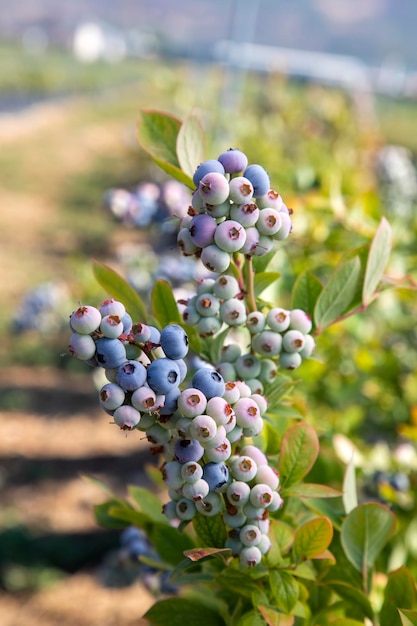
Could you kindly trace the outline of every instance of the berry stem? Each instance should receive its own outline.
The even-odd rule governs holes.
[[[257,307],[255,294],[254,287],[254,277],[255,273],[253,267],[252,255],[251,257],[246,257],[244,268],[245,288],[246,294],[246,300],[249,312],[257,311]]]

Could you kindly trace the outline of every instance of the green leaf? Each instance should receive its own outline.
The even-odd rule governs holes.
[[[173,527],[160,524],[157,524],[152,526],[149,532],[149,538],[152,544],[161,558],[168,563],[175,566],[179,564],[183,560],[185,551],[193,549],[196,546],[190,536]]]
[[[150,520],[146,514],[139,512],[128,506],[124,503],[121,505],[116,505],[109,508],[109,515],[117,519],[122,520],[131,525],[134,525],[140,528],[145,529],[148,524]]]
[[[110,529],[121,529],[125,528],[128,524],[123,518],[121,519],[114,516],[110,512],[113,507],[122,505],[122,501],[117,499],[113,499],[104,503],[96,505],[93,507],[95,518],[99,526]]]
[[[220,360],[221,350],[224,345],[225,345],[225,341],[231,329],[229,326],[215,336],[210,339],[210,360],[212,363],[216,363]]]
[[[194,548],[191,550],[186,550],[183,555],[192,561],[198,561],[205,558],[210,557],[219,557],[223,558],[231,556],[231,550],[228,548]]]
[[[259,297],[261,293],[280,278],[281,274],[278,272],[261,272],[255,275],[254,286],[255,298]]]
[[[182,171],[177,154],[177,139],[182,123],[179,119],[169,114],[154,110],[143,110],[140,115],[138,130],[138,140],[140,145],[160,168],[178,181],[183,183],[193,189],[195,188],[192,178],[187,174]]]
[[[301,482],[290,486],[281,492],[282,497],[287,497],[312,498],[333,498],[341,496],[341,492],[331,487],[325,485]]]
[[[279,566],[283,566],[285,557],[289,551],[294,541],[295,534],[291,527],[283,522],[273,519],[275,520],[271,520],[271,525],[269,535],[271,542],[271,546],[266,556],[266,561],[269,567],[273,568]]]
[[[246,613],[239,618],[235,626],[265,626],[266,623],[261,614],[255,609]]]
[[[128,488],[128,492],[131,498],[141,512],[142,512],[153,522],[165,525],[169,525],[169,521],[163,513],[162,510],[162,502],[154,494],[147,489],[138,486],[130,485]]]
[[[296,532],[293,547],[294,558],[298,561],[305,559],[310,559],[314,558],[322,553],[327,549],[331,542],[333,537],[333,528],[329,519],[325,517],[319,517],[306,521]]]
[[[147,313],[144,305],[139,295],[130,284],[126,281],[114,270],[106,265],[93,259],[93,272],[97,281],[109,295],[123,303],[134,321],[146,323]]]
[[[268,626],[293,626],[295,617],[291,615],[285,615],[271,607],[267,606],[258,605],[258,609]]]
[[[199,119],[194,115],[189,115],[184,120],[178,133],[176,144],[176,152],[180,166],[184,173],[192,178],[197,167],[204,159],[205,138],[205,134]]]
[[[235,594],[250,598],[251,598],[253,593],[257,588],[257,583],[250,578],[245,572],[228,567],[223,569],[221,573],[216,578],[219,588],[229,590]]]
[[[342,496],[337,498],[327,499],[305,499],[304,504],[316,514],[323,515],[329,518],[334,528],[340,529],[342,522],[345,517],[345,513]]]
[[[343,549],[348,559],[357,570],[362,573],[363,578],[366,580],[369,568],[371,568],[387,542],[394,532],[396,524],[396,519],[393,513],[389,509],[378,503],[372,502],[362,504],[351,511],[342,524],[341,533],[341,541]]]
[[[387,220],[383,217],[379,225],[371,244],[366,267],[362,296],[364,306],[368,305],[372,298],[380,282],[391,252],[392,240],[392,232],[391,227]]]
[[[294,484],[300,482],[313,466],[318,455],[319,449],[319,443],[317,435],[313,427],[306,423],[301,422],[296,424],[287,430],[282,440],[278,465],[278,469],[281,480],[281,484],[283,488]]]
[[[380,626],[402,626],[401,618],[398,612],[398,606],[402,609],[413,609],[416,601],[416,591],[415,582],[409,570],[403,566],[389,574],[387,583],[384,593],[384,600],[380,615]]]
[[[270,573],[269,578],[271,589],[277,608],[281,609],[284,613],[291,613],[298,599],[299,593],[299,587],[293,576],[287,572],[276,570],[271,570]]]
[[[358,307],[361,307],[363,303],[363,299],[362,294],[364,281],[367,262],[370,248],[370,244],[366,244],[350,250],[343,256],[342,263],[343,263],[357,256],[359,258],[361,265],[361,269],[357,284],[356,290],[353,298],[349,308],[351,310]]]
[[[319,279],[310,272],[306,271],[298,276],[292,291],[291,306],[292,309],[301,309],[308,314],[311,319],[314,320],[314,311],[317,300],[323,288],[323,286]]]
[[[398,609],[400,615],[402,626],[417,626],[417,611],[415,610],[408,610]]]
[[[170,114],[155,110],[142,110],[140,114],[138,129],[138,137],[139,143],[144,150],[149,153],[151,157],[178,167],[180,167],[176,149],[177,143],[177,139],[182,123],[180,119]]]
[[[297,384],[297,382],[286,376],[279,374],[275,377],[274,381],[265,385],[264,393],[268,400],[268,411],[270,411],[279,404],[280,400],[287,395],[290,390]]]
[[[343,482],[343,502],[346,514],[348,514],[354,509],[358,506],[358,502],[356,481],[356,477],[354,461],[353,456],[346,469]]]
[[[325,583],[334,590],[338,595],[349,603],[356,611],[360,611],[363,617],[369,618],[373,624],[374,619],[373,610],[369,600],[363,592],[347,583],[340,581],[334,581],[330,580]]]
[[[165,280],[160,279],[155,282],[151,297],[153,314],[160,326],[162,328],[169,324],[174,323],[182,325],[182,322],[177,303],[173,294],[171,285]]]
[[[256,275],[265,271],[267,267],[276,254],[276,249],[272,249],[271,251],[262,256],[258,256],[252,257],[252,265]]]
[[[314,319],[316,326],[320,331],[335,322],[337,318],[347,311],[354,297],[361,269],[359,257],[355,257],[338,268],[324,287],[317,299],[314,311]]]
[[[183,598],[168,598],[170,599],[161,600],[155,604],[148,610],[144,616],[149,622],[151,626],[184,626],[189,625],[208,626],[225,626],[225,622],[218,613],[210,609],[201,603]]]
[[[222,548],[227,538],[227,532],[221,514],[213,516],[205,516],[197,512],[197,513],[193,519],[193,527],[198,536],[206,547]]]

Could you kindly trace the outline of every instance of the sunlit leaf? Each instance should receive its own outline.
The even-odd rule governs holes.
[[[291,613],[298,599],[299,593],[299,587],[293,576],[286,572],[272,569],[269,574],[269,578],[271,589],[277,608],[281,609],[285,613]]]
[[[324,287],[317,299],[314,311],[314,319],[316,326],[320,331],[327,326],[333,323],[348,310],[355,294],[360,273],[361,267],[359,257],[355,257],[338,268],[331,277],[329,281]]]
[[[161,169],[180,182],[194,189],[194,185],[189,175],[183,172],[177,154],[177,139],[182,123],[178,118],[166,113],[154,110],[143,110],[141,112],[138,127],[138,140],[140,145],[151,157],[154,161]]]
[[[256,297],[260,296],[263,291],[269,287],[274,283],[277,282],[281,275],[279,272],[260,272],[255,275],[254,284],[254,289]]]
[[[299,561],[305,558],[308,559],[320,555],[323,551],[327,549],[331,542],[333,537],[333,528],[331,522],[325,517],[310,519],[302,525],[296,532],[293,547],[294,558]]]
[[[387,584],[384,591],[384,601],[379,615],[380,621],[380,626],[402,626],[401,618],[398,612],[398,606],[402,609],[413,609],[416,601],[416,584],[414,579],[409,570],[403,566],[389,574]]]
[[[390,256],[392,243],[392,233],[391,226],[383,216],[371,244],[366,267],[365,276],[362,295],[363,299],[363,304],[366,305],[370,302],[379,284]]]
[[[294,484],[282,491],[281,495],[285,497],[292,496],[290,497],[309,498],[334,498],[342,495],[340,491],[325,485],[301,482],[301,483]]]
[[[131,499],[141,512],[147,515],[153,522],[162,524],[169,525],[169,521],[162,511],[162,503],[150,490],[134,485],[130,485],[128,488],[128,492]]]
[[[346,514],[349,514],[353,509],[357,507],[358,503],[355,468],[353,456],[351,460],[347,466],[344,477],[343,486],[343,501]]]
[[[394,532],[396,524],[396,519],[393,513],[389,509],[378,503],[371,502],[361,504],[350,512],[342,524],[341,533],[341,541],[345,554],[354,567],[366,577],[369,568],[371,568],[387,542]]]
[[[181,324],[182,322],[177,303],[173,294],[171,285],[165,280],[160,279],[155,282],[152,292],[151,301],[152,299],[152,311],[155,318],[162,328],[171,323]]]
[[[314,320],[314,311],[317,300],[323,288],[323,286],[319,279],[310,272],[306,271],[299,275],[295,283],[292,291],[291,306],[292,309],[301,309],[308,314],[311,319]]]
[[[325,583],[330,587],[342,598],[350,604],[356,611],[360,611],[363,617],[367,617],[373,623],[374,618],[373,609],[367,596],[363,592],[347,583],[340,581],[329,580]]]
[[[141,322],[146,323],[147,315],[145,307],[139,295],[131,285],[125,280],[114,270],[106,265],[93,259],[93,272],[97,281],[109,295],[123,303],[131,316],[134,322]]]
[[[258,605],[258,609],[263,618],[268,626],[293,626],[295,617],[291,615],[285,615],[270,607]]]
[[[197,166],[204,160],[205,138],[205,134],[202,126],[198,118],[194,115],[189,115],[184,120],[179,130],[176,143],[176,152],[181,169],[190,177],[192,178]]]
[[[288,429],[282,440],[278,468],[282,487],[285,488],[300,482],[313,466],[318,455],[319,449],[319,442],[316,432],[313,427],[306,423],[300,422]]]
[[[398,610],[400,617],[402,626],[417,626],[417,612],[416,610],[412,610],[398,609]]]

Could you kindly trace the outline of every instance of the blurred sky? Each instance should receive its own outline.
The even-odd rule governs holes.
[[[134,27],[157,33],[167,42],[199,53],[220,39],[252,40],[256,43],[358,56],[371,65],[392,64],[404,65],[411,69],[417,69],[416,29],[417,25],[417,0],[182,0],[178,3],[171,0],[86,0],[22,0],[11,4],[8,0],[0,0],[0,36],[17,37],[21,29],[35,23],[43,23],[64,41],[74,24],[84,20],[98,19],[130,28]]]

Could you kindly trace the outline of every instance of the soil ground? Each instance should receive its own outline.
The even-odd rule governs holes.
[[[6,554],[6,588],[0,589],[0,626],[138,626],[145,623],[141,618],[155,600],[139,579],[126,584],[109,582],[109,571],[117,577],[118,533],[99,530],[93,516],[93,505],[105,501],[107,494],[84,476],[94,476],[107,484],[118,494],[123,495],[127,484],[146,484],[145,464],[150,460],[147,443],[135,432],[127,436],[108,422],[109,418],[97,406],[97,392],[91,375],[79,375],[48,367],[9,367],[0,369],[0,394],[2,398],[0,416],[0,564]],[[59,187],[65,183],[64,175],[81,176],[89,158],[114,152],[116,160],[124,129],[123,118],[119,125],[94,122],[77,135],[70,132],[70,123],[78,116],[77,105],[43,105],[25,113],[0,118],[0,149],[7,176],[0,181],[1,222],[0,275],[6,314],[10,312],[28,288],[38,280],[52,277],[52,267],[58,279],[67,277],[72,235],[59,220],[55,201]],[[52,547],[60,540],[63,547],[48,567],[54,572],[61,571],[54,581],[43,580],[44,553],[38,553],[39,545]],[[22,150],[22,167],[33,180],[22,186],[15,176],[14,154]],[[23,585],[21,579],[34,569],[37,573],[35,585]],[[37,162],[36,147],[50,154],[49,161]],[[46,187],[49,179],[51,188],[43,195],[41,186]],[[65,133],[65,143],[59,140]]]

